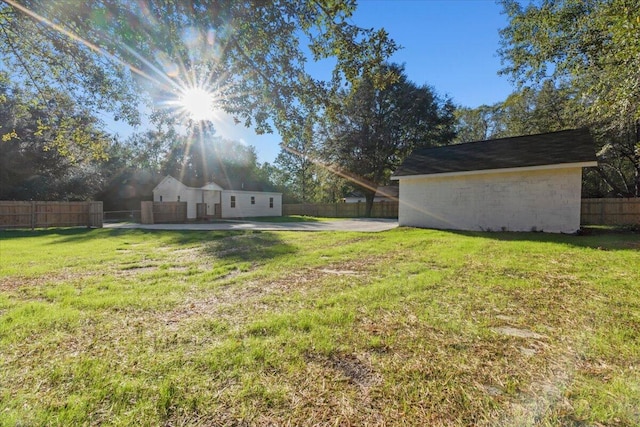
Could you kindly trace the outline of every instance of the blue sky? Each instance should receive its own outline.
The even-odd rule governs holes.
[[[492,0],[360,0],[352,21],[362,27],[385,28],[396,42],[403,47],[391,58],[393,62],[404,63],[408,78],[418,84],[427,84],[435,88],[437,93],[451,97],[456,104],[471,107],[503,101],[514,90],[508,78],[497,74],[501,66],[497,51],[499,47],[499,30],[507,25],[506,17],[501,12],[501,8]],[[260,161],[273,162],[279,151],[277,135],[256,136],[252,131],[233,126],[218,126],[218,132],[229,131],[235,134],[234,138],[256,147]]]
[[[497,51],[499,47],[499,30],[507,25],[507,20],[494,0],[360,0],[351,22],[366,28],[385,28],[390,35],[402,47],[390,60],[404,65],[409,79],[420,85],[425,84],[432,86],[438,94],[450,96],[457,105],[472,107],[503,101],[514,90],[508,78],[497,74],[501,66]],[[279,151],[279,135],[257,135],[251,130],[235,124],[230,117],[215,124],[218,135],[255,146],[261,162],[273,162]],[[312,70],[322,72],[317,66]]]
[[[503,101],[512,90],[508,77],[496,75],[501,66],[497,51],[499,47],[499,30],[507,25],[506,17],[501,14],[501,8],[492,0],[361,0],[353,21],[361,26],[384,27],[398,44],[404,47],[392,57],[393,62],[404,63],[409,77],[415,83],[432,85],[438,93],[449,95],[456,104],[473,107]]]

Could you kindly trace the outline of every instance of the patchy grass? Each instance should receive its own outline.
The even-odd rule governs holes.
[[[367,425],[610,425],[631,426],[640,424],[640,240],[637,234],[600,232],[589,236],[568,236],[533,233],[461,233],[399,228],[385,233],[304,232],[189,232],[69,229],[30,232],[0,231],[0,425],[134,424],[151,425]]]

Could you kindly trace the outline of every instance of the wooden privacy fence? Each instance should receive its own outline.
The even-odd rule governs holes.
[[[640,224],[640,198],[610,198],[606,199],[583,199],[581,206],[581,225],[619,225]],[[283,204],[283,215],[303,215],[325,217],[363,217],[365,212],[365,203],[330,203],[326,204]],[[398,202],[377,202],[373,204],[372,217],[387,218],[398,218]]]
[[[66,227],[81,226],[102,228],[103,224],[103,203],[99,201],[71,202],[16,201],[0,201],[0,228],[29,228]]]
[[[322,217],[351,218],[364,217],[367,204],[362,203],[337,203],[315,204],[283,204],[283,216],[296,215],[302,215]],[[373,204],[371,217],[378,218],[398,218],[398,202],[377,202]]]
[[[187,202],[159,202],[143,201],[141,204],[141,221],[143,224],[166,223],[183,223],[187,221]]]
[[[640,198],[605,198],[601,199],[583,199],[581,209],[581,225],[625,225],[640,224]]]

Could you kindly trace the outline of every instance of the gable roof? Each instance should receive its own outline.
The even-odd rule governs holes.
[[[375,193],[374,197],[387,198],[394,199],[398,199],[399,193],[399,186],[397,185],[390,185],[386,186],[383,186],[377,187],[376,193]]]
[[[166,175],[152,191],[157,191],[163,186],[168,185],[172,186],[177,185],[184,189],[200,190],[223,191],[225,190],[238,191],[269,192],[275,192],[268,185],[264,185],[260,183],[249,180],[246,182],[238,180],[236,181],[232,181],[228,179],[222,179],[219,183],[211,181],[201,187],[191,187],[186,185],[176,178],[170,175]]]
[[[181,181],[177,179],[170,175],[166,175],[154,188],[153,191],[159,190],[162,187],[168,184],[169,185],[176,185],[176,184],[184,188],[186,187]]]
[[[207,190],[222,191],[223,189],[221,186],[214,182],[210,182],[201,187],[202,190]]]
[[[596,166],[596,162],[594,141],[587,129],[571,130],[466,143],[433,148],[419,149],[415,151],[405,160],[394,174],[393,178],[408,176],[464,172],[568,164],[585,163],[581,166]]]
[[[396,185],[381,186],[377,187],[373,198],[382,198],[397,199],[399,194],[399,187],[396,182]],[[364,198],[364,192],[357,190],[347,194],[345,198]]]

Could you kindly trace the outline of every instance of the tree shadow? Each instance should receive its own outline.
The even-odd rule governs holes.
[[[244,220],[254,222],[284,223],[289,223],[312,222],[320,222],[321,220],[317,218],[312,216],[300,215],[291,215],[289,216],[282,216],[260,217],[250,217],[244,218]]]
[[[201,250],[208,255],[227,260],[242,262],[253,262],[267,259],[271,259],[295,253],[298,248],[283,241],[277,233],[252,230],[243,230],[225,231],[221,230],[199,231],[188,230],[182,231],[170,230],[115,229],[59,228],[58,229],[26,230],[6,230],[0,231],[0,240],[19,239],[47,236],[56,238],[46,244],[53,245],[68,243],[78,243],[94,241],[97,246],[102,239],[114,237],[125,237],[129,236],[137,238],[158,240],[165,244],[181,246],[196,245],[201,245]]]
[[[626,250],[633,249],[640,250],[640,233],[631,230],[617,229],[601,229],[595,230],[586,228],[575,234],[548,233],[540,232],[493,232],[475,231],[445,230],[448,232],[463,236],[502,241],[550,243],[561,244],[576,247],[588,248],[602,250]]]
[[[62,241],[85,240],[95,239],[97,237],[97,233],[104,235],[104,229],[98,229],[83,227],[75,227],[71,228],[53,228],[29,230],[30,229],[6,229],[0,230],[0,240],[20,239],[47,236],[57,236],[62,238]]]
[[[204,247],[204,251],[209,254],[218,258],[232,261],[243,262],[254,262],[269,259],[273,259],[296,253],[299,250],[294,246],[284,242],[277,233],[260,231],[246,231],[244,232],[228,232],[221,238],[208,241]]]

